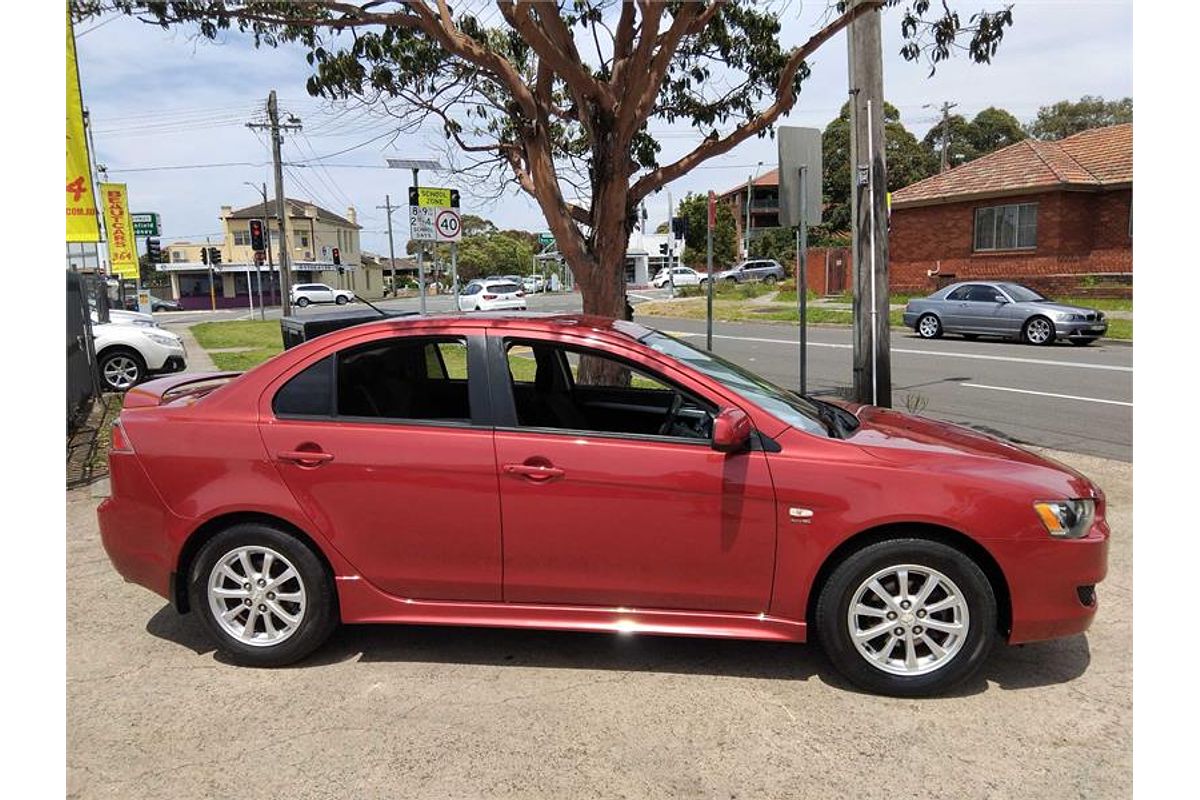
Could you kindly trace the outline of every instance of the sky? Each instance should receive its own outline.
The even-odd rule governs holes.
[[[283,161],[310,163],[285,169],[285,192],[289,197],[307,199],[342,215],[351,204],[357,211],[364,251],[387,254],[385,195],[403,206],[411,178],[407,171],[384,169],[385,157],[437,157],[445,143],[436,129],[370,142],[395,124],[357,112],[341,113],[304,90],[310,70],[300,45],[255,49],[251,38],[231,31],[215,42],[199,39],[189,27],[166,30],[127,17],[107,16],[75,27],[84,102],[92,117],[96,163],[106,166],[110,180],[128,183],[131,211],[160,213],[164,242],[220,236],[219,208],[260,202],[259,184],[274,194],[268,137],[244,124],[265,121],[265,99],[272,88],[278,92],[282,112],[301,119],[302,132],[284,136]],[[883,17],[885,97],[900,110],[902,122],[919,137],[938,121],[941,102],[958,103],[954,111],[968,117],[992,104],[1008,110],[1024,123],[1034,118],[1040,106],[1093,94],[1113,99],[1132,95],[1132,12],[1130,2],[1117,0],[1014,0],[1014,22],[991,65],[977,65],[960,56],[941,64],[931,78],[927,66],[905,62],[898,54],[901,45],[899,9],[888,10]],[[668,218],[668,190],[676,202],[688,192],[723,191],[776,164],[777,142],[769,138],[750,140],[679,179],[645,201],[651,224]],[[846,37],[838,34],[808,61],[812,72],[793,111],[780,124],[825,128],[847,97]],[[422,176],[422,183],[463,189],[463,212],[480,214],[503,228],[546,230],[540,210],[529,197],[512,191],[500,201],[481,201],[453,174]],[[827,7],[824,2],[782,4],[783,45],[795,46],[816,31]],[[700,139],[689,127],[650,122],[662,145],[661,164],[687,153]],[[397,253],[402,252],[407,236],[407,213],[392,214]],[[963,16],[1002,4],[980,0],[951,3]],[[230,165],[203,168],[160,169],[180,165]]]

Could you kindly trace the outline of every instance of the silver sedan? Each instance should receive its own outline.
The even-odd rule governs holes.
[[[909,301],[903,315],[904,326],[913,328],[921,338],[938,338],[945,333],[960,334],[969,339],[982,335],[1019,339],[1029,344],[1048,345],[1059,339],[1084,347],[1107,333],[1108,324],[1102,311],[1057,303],[1022,285],[1009,282],[961,282],[946,286],[928,297]]]

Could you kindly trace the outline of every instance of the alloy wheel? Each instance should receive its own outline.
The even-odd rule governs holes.
[[[214,620],[227,635],[243,644],[261,647],[274,646],[291,637],[302,624],[307,606],[306,588],[297,569],[280,552],[264,546],[242,546],[229,551],[217,561],[210,573],[207,585],[208,601]]]
[[[931,338],[937,335],[940,326],[938,321],[933,315],[927,315],[920,320],[919,325],[919,333],[926,338]]]
[[[883,568],[863,581],[854,593],[847,613],[848,629],[856,650],[872,667],[894,675],[907,676],[924,675],[944,667],[959,654],[968,635],[970,623],[967,601],[957,585],[944,574],[932,568],[914,564],[902,564]]]
[[[135,385],[140,376],[140,367],[132,357],[124,355],[115,355],[107,360],[104,365],[103,374],[106,383],[111,387],[118,390],[126,390]]]
[[[1035,318],[1028,322],[1026,328],[1026,336],[1030,343],[1037,344],[1043,344],[1048,341],[1052,334],[1052,330],[1050,324],[1047,320],[1040,318]]]

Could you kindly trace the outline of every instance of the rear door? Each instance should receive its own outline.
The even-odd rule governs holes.
[[[310,519],[367,580],[389,594],[415,599],[495,601],[501,599],[500,520],[492,432],[490,427],[483,337],[397,335],[378,331],[313,359],[277,380],[267,392],[260,408],[260,431],[276,469]]]
[[[718,403],[697,390],[621,358],[621,354],[598,345],[522,336],[507,339],[489,336],[497,427],[496,446],[503,520],[504,598],[516,602],[759,613],[768,608],[774,566],[775,536],[774,492],[764,454],[760,450],[727,455],[711,449],[711,425]]]

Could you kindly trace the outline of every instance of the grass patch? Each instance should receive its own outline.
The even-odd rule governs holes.
[[[1127,340],[1132,340],[1132,333],[1133,321],[1125,319],[1113,319],[1109,318],[1108,325],[1107,338]]]
[[[281,353],[281,349],[256,349],[244,351],[225,353],[209,353],[210,357],[219,371],[244,372]]]
[[[200,345],[207,351],[229,348],[250,348],[239,352],[208,352],[214,363],[221,371],[245,371],[279,354],[283,349],[280,325],[277,320],[209,322],[195,325],[190,329]]]
[[[1108,311],[1133,311],[1133,299],[1090,298],[1082,297],[1068,297],[1057,300],[1057,302],[1089,308]]]

